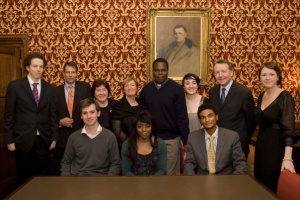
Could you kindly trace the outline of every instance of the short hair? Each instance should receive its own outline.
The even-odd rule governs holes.
[[[76,72],[78,72],[78,68],[77,64],[73,61],[68,61],[66,62],[65,62],[63,67],[63,71],[65,71],[67,66],[69,66],[75,68]]]
[[[258,77],[259,81],[260,79],[260,77],[262,69],[265,68],[271,69],[275,71],[278,77],[277,86],[278,84],[281,88],[282,86],[282,72],[280,68],[276,62],[266,62],[264,63],[263,63],[259,70]]]
[[[176,29],[182,28],[187,34],[187,30],[186,27],[180,24],[178,25],[176,25],[173,30],[173,32],[175,32],[175,28]]]
[[[230,71],[233,71],[233,67],[229,61],[222,59],[218,59],[220,60],[217,60],[214,66],[217,64],[227,64]]]
[[[199,106],[197,113],[198,118],[200,119],[200,113],[204,110],[208,109],[213,111],[216,116],[217,114],[217,109],[210,103],[203,103],[203,104]]]
[[[128,77],[123,81],[122,85],[123,91],[124,89],[126,84],[133,80],[138,88],[138,83],[136,79],[132,77]]]
[[[94,80],[94,81],[92,85],[91,91],[91,95],[94,96],[96,88],[97,88],[103,85],[107,90],[109,95],[110,93],[110,87],[107,81],[102,79],[98,79]]]
[[[45,55],[40,54],[42,53],[35,52],[31,52],[33,53],[29,53],[24,59],[23,64],[24,67],[29,67],[31,65],[31,61],[36,58],[38,58],[42,60],[43,60],[43,67],[45,68],[47,65],[47,61],[44,56]]]
[[[100,107],[98,103],[95,99],[91,98],[87,98],[85,99],[80,101],[79,105],[80,113],[82,113],[83,108],[89,107],[90,105],[94,104],[97,111],[98,112],[100,111]]]
[[[200,81],[199,77],[195,74],[191,73],[189,73],[185,75],[182,80],[182,86],[184,86],[184,84],[185,80],[189,80],[190,79],[195,80],[198,86],[200,85]]]
[[[154,69],[155,64],[161,62],[166,64],[168,70],[169,66],[167,60],[163,58],[158,58],[155,60],[154,61],[152,65],[152,69]]]

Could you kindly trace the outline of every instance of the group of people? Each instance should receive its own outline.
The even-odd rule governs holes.
[[[109,98],[110,88],[107,81],[100,79],[94,81],[92,87],[87,83],[76,80],[78,68],[75,62],[66,62],[63,67],[64,84],[55,88],[41,78],[47,62],[42,54],[33,52],[24,59],[24,65],[29,73],[27,77],[10,82],[7,89],[4,118],[5,141],[10,151],[16,151],[16,171],[20,183],[35,175],[87,176],[116,175],[122,174],[127,176],[144,175],[173,175],[178,171],[180,147],[184,148],[186,155],[184,169],[184,174],[247,174],[247,157],[249,153],[249,142],[258,123],[259,129],[255,154],[255,177],[272,190],[276,191],[280,171],[284,169],[295,172],[292,157],[292,148],[297,139],[294,129],[295,125],[294,112],[295,104],[291,95],[282,88],[282,77],[280,68],[273,62],[267,62],[260,67],[258,77],[265,89],[258,99],[256,109],[252,93],[244,86],[233,80],[233,68],[227,60],[219,60],[214,64],[213,73],[218,84],[210,89],[208,98],[199,94],[200,78],[191,72],[184,76],[181,85],[168,78],[168,61],[160,57],[153,62],[153,80],[144,86],[138,98],[138,82],[132,77],[125,79],[122,86],[124,95],[120,102]]]

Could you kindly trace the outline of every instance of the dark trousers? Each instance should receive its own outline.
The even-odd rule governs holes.
[[[249,146],[250,142],[250,140],[244,138],[240,140],[243,153],[244,153],[246,160],[247,162],[248,155],[250,152]]]
[[[19,151],[17,147],[15,161],[17,177],[18,177],[18,183],[21,184],[23,183],[33,176],[45,176],[50,175],[50,160],[48,146],[42,139],[41,136],[36,136],[36,138],[32,147],[30,151],[28,152],[24,152],[20,150]]]
[[[61,169],[60,163],[62,159],[64,154],[65,148],[60,147],[56,147],[53,152],[53,156],[51,160],[52,169],[51,170],[53,175],[58,176],[60,176],[60,167]]]

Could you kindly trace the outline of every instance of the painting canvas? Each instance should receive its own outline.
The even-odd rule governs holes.
[[[209,28],[208,24],[209,12],[205,9],[186,9],[182,10],[174,9],[148,9],[148,63],[149,67],[148,71],[150,80],[152,77],[152,62],[157,58],[164,58],[168,61],[169,67],[169,77],[177,81],[181,81],[182,77],[187,73],[194,73],[200,77],[202,84],[206,84],[208,80],[208,48],[209,40],[208,42]]]

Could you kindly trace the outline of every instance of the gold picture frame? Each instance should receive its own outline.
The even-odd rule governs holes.
[[[209,77],[209,9],[199,9],[190,8],[186,9],[172,8],[147,8],[147,60],[148,65],[147,76],[149,82],[153,79],[153,75],[152,64],[155,59],[159,57],[165,58],[169,64],[169,77],[175,81],[180,82],[186,73],[194,73],[199,76],[202,85],[208,85]]]

